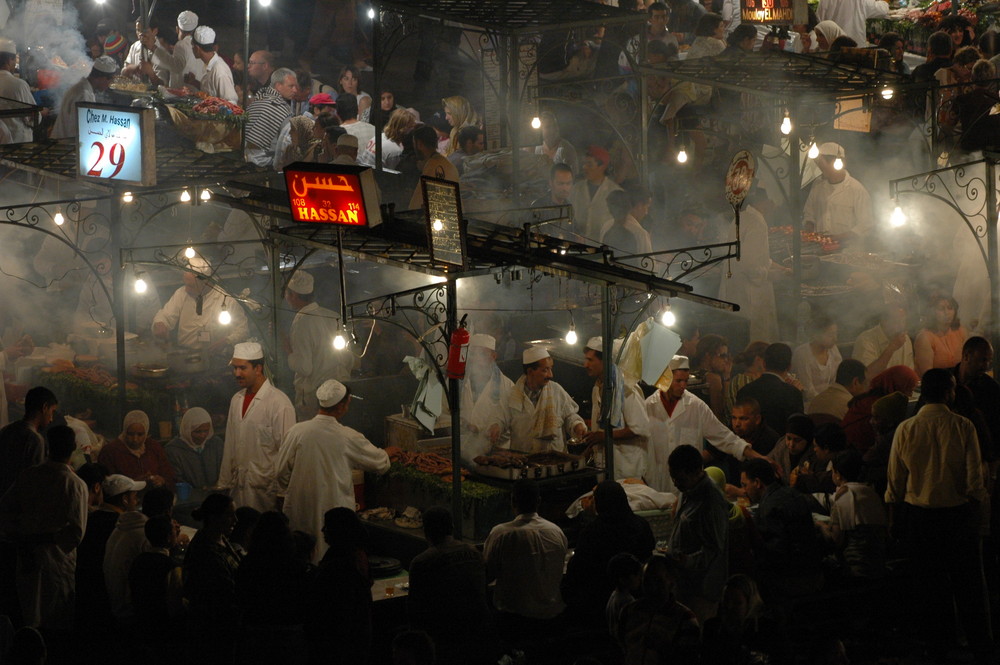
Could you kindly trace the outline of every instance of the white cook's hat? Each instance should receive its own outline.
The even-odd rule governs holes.
[[[117,64],[114,59],[106,55],[102,55],[94,60],[93,69],[105,74],[113,74],[117,72],[118,68]]]
[[[185,10],[180,13],[177,18],[177,25],[182,31],[189,32],[193,31],[198,26],[199,16],[190,10]]]
[[[260,343],[254,342],[243,342],[235,345],[233,356],[234,359],[250,360],[262,360],[264,357],[263,349]]]
[[[819,155],[834,157],[845,158],[845,152],[843,147],[834,142],[827,142],[820,145],[818,149],[819,151]]]
[[[492,351],[496,351],[496,341],[493,336],[486,334],[475,334],[471,336],[469,344],[470,347],[477,347],[486,348]]]
[[[328,408],[335,406],[342,401],[347,393],[347,388],[341,382],[331,379],[322,383],[315,393],[321,407]]]
[[[312,275],[305,271],[300,269],[295,272],[289,280],[287,284],[288,289],[300,295],[308,295],[313,293],[314,289],[314,279]]]
[[[603,336],[594,336],[589,339],[584,349],[589,349],[601,353],[603,352]]]
[[[5,53],[16,54],[17,48],[15,42],[7,38],[0,38],[0,52]]]
[[[125,475],[117,474],[112,474],[105,478],[102,482],[103,493],[106,498],[111,498],[129,491],[142,491],[146,486],[146,481],[135,481]]]
[[[201,25],[194,30],[193,37],[193,41],[198,44],[204,46],[210,46],[216,44],[216,33],[210,26]]]
[[[688,356],[678,355],[674,355],[671,360],[667,368],[672,371],[677,370],[690,370],[690,364]]]
[[[529,365],[539,361],[539,360],[550,357],[550,355],[546,348],[539,346],[534,346],[525,350],[522,354],[522,364]]]
[[[205,260],[196,256],[187,260],[187,266],[190,270],[203,275],[207,275],[211,272],[210,264]]]

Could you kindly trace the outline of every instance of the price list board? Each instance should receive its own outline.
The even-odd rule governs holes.
[[[89,103],[77,103],[78,142],[78,174],[84,177],[105,181],[116,181],[126,184],[149,186],[156,184],[155,131],[155,116],[153,110]]]
[[[431,257],[433,262],[460,269],[466,269],[466,238],[462,215],[459,184],[451,181],[423,176],[421,180],[424,196],[424,205]]]

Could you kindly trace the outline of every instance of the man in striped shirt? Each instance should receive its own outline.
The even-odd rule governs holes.
[[[291,69],[279,68],[271,74],[270,85],[258,90],[257,99],[248,106],[246,132],[246,161],[264,167],[271,167],[274,157],[275,143],[281,129],[291,114],[290,101],[298,92],[297,77]]]

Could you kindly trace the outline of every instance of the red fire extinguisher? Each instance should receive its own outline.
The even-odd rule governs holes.
[[[450,339],[449,355],[447,367],[447,377],[455,379],[463,379],[465,374],[468,346],[470,339],[470,335],[466,327],[467,314],[462,317],[458,327],[453,332]]]

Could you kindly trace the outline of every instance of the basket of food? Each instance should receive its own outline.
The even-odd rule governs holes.
[[[241,141],[241,129],[246,115],[241,107],[216,97],[185,96],[172,101],[168,105],[172,122],[179,133],[194,142],[198,148],[206,152],[221,152],[239,149]]]

